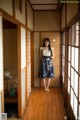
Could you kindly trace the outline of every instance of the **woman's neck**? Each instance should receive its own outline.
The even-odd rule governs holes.
[[[48,48],[48,46],[45,46],[45,48]]]

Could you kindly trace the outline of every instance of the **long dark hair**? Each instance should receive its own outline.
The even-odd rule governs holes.
[[[51,56],[53,56],[52,53],[51,45],[50,40],[49,38],[45,38],[43,41],[43,47],[45,47],[45,41],[48,41],[49,42],[48,49],[49,50],[51,51]]]

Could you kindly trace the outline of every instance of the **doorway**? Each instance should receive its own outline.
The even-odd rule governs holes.
[[[7,113],[7,117],[10,118],[17,118],[18,116],[18,65],[17,58],[18,54],[17,49],[17,25],[3,18],[3,59],[4,73],[3,71],[4,75],[3,73],[4,77],[4,112]]]

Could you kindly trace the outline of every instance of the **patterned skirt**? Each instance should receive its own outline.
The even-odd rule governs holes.
[[[44,57],[43,56],[42,61],[40,65],[40,73],[39,74],[40,78],[54,78],[54,68],[52,63],[52,59],[49,57]]]

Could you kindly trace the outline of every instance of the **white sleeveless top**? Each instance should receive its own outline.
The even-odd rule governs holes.
[[[47,49],[44,47],[40,47],[40,50],[42,50],[42,55],[45,56],[51,56],[51,51]],[[51,46],[51,48],[53,52],[53,48]]]

